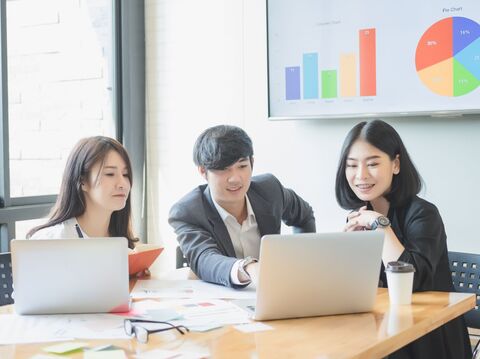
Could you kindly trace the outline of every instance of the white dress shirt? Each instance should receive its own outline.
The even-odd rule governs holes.
[[[212,198],[214,204],[226,227],[233,244],[235,252],[237,258],[241,258],[252,257],[256,259],[259,259],[260,241],[260,234],[255,216],[247,195],[246,197],[247,217],[242,224],[239,224],[235,217],[223,208]],[[238,268],[242,261],[243,260],[237,260],[231,270],[230,277],[234,284],[245,284],[241,282],[238,277]]]
[[[76,228],[78,223],[75,217],[73,217],[65,221],[56,225],[44,228],[34,233],[30,239],[76,239],[80,237]],[[88,238],[88,236],[82,231],[83,238]],[[82,229],[79,227],[80,231]]]

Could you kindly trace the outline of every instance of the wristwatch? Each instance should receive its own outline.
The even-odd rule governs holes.
[[[238,268],[239,272],[240,275],[249,280],[251,280],[251,278],[247,271],[246,272],[246,267],[250,264],[256,262],[258,262],[258,260],[252,257],[245,257],[247,258],[243,259]]]
[[[385,228],[390,226],[391,224],[390,220],[385,216],[379,216],[370,224],[371,230],[375,230],[378,228]]]

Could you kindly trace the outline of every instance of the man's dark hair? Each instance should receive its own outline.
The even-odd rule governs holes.
[[[248,158],[252,164],[253,149],[252,142],[250,138],[244,130],[238,127],[229,125],[219,125],[207,129],[198,137],[195,143],[193,151],[193,158],[195,165],[204,167],[207,170],[219,170],[224,169],[242,158]]]
[[[374,120],[369,122],[362,122],[353,127],[347,135],[342,148],[336,176],[336,184],[335,188],[337,201],[342,208],[347,209],[355,209],[365,205],[355,194],[349,185],[345,174],[347,158],[351,148],[354,142],[360,139],[365,141],[388,155],[391,160],[395,159],[398,154],[400,165],[400,171],[396,176],[394,174],[390,191],[385,197],[391,204],[394,207],[400,206],[419,193],[422,187],[422,180],[411,159],[399,135],[393,127],[384,121],[378,120]]]

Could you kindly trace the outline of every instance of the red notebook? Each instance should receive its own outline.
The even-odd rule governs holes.
[[[158,256],[160,255],[164,248],[159,246],[142,244],[136,247],[133,251],[129,252],[129,275],[131,275],[145,270],[149,268]]]

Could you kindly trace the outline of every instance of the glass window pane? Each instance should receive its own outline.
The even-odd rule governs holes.
[[[39,218],[41,219],[36,219],[20,221],[16,221],[15,224],[15,238],[18,239],[25,239],[28,232],[33,228],[39,225],[46,223],[47,219],[48,218]]]
[[[104,135],[115,137],[115,128],[112,113],[112,0],[7,0],[7,36],[9,115],[10,191],[11,197],[57,194],[66,158],[72,147],[80,138],[93,135]]]

